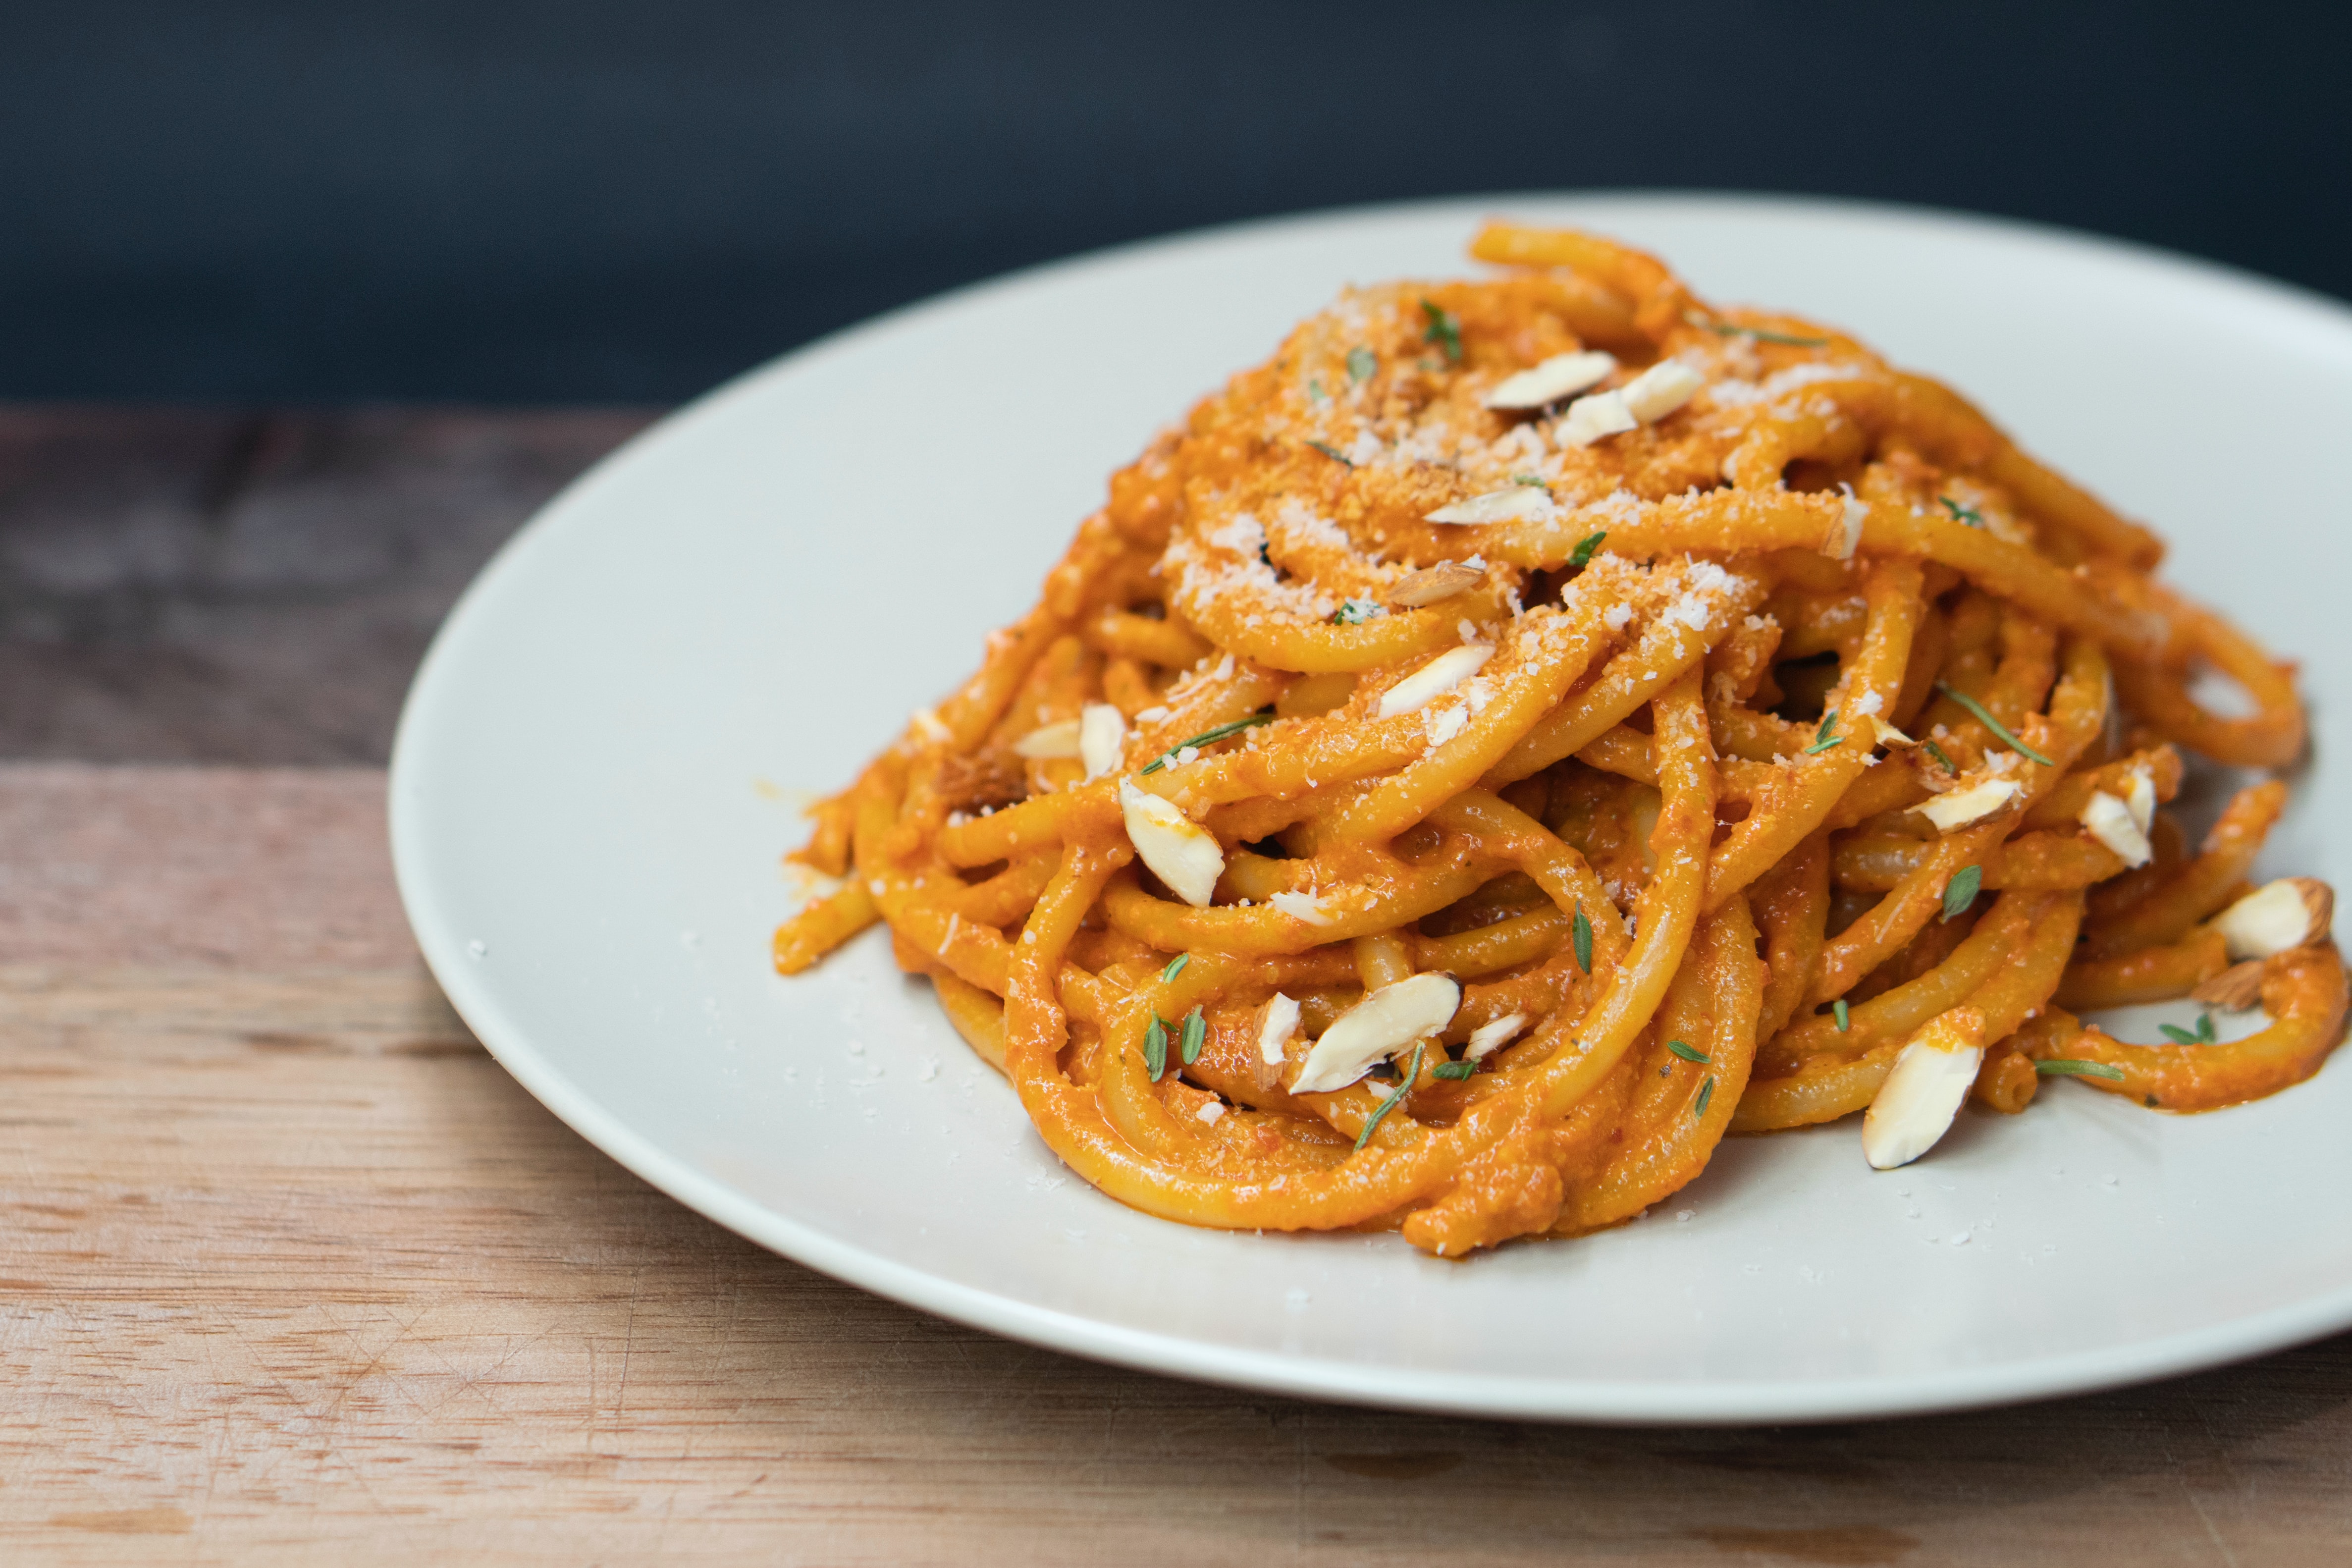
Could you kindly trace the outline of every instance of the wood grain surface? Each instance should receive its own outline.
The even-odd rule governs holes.
[[[172,552],[242,509],[272,470],[222,459],[245,421],[146,415],[76,414],[81,451],[0,468],[0,1563],[1511,1563],[1565,1561],[1691,1564],[2342,1563],[2352,1561],[2352,1337],[2141,1389],[1976,1415],[1809,1428],[1598,1430],[1395,1415],[1223,1390],[1104,1367],[940,1322],[789,1264],[679,1208],[593,1151],[523,1093],[466,1034],[415,958],[384,858],[381,775],[375,761],[415,647],[383,627],[428,624],[477,560],[549,485],[632,426],[633,416],[383,414],[371,462],[311,479],[305,506],[331,514],[395,490],[382,529],[450,515],[451,538],[377,554],[341,588],[240,588]],[[116,451],[118,489],[89,523],[115,541],[69,574],[70,533],[20,516],[46,464],[89,468]],[[382,616],[321,667],[355,704],[305,684],[299,652],[342,593]],[[148,494],[206,465],[227,466],[205,504],[174,511]],[[157,549],[144,579],[121,566],[131,538]],[[10,593],[31,559],[49,574],[41,594]],[[296,528],[281,574],[306,571]],[[71,693],[27,688],[65,670]]]

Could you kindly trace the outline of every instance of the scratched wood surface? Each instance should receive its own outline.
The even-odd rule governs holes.
[[[465,1033],[414,957],[383,852],[381,760],[408,661],[465,575],[552,485],[639,423],[639,415],[397,411],[302,416],[25,410],[0,414],[0,1563],[371,1562],[956,1563],[1535,1562],[1591,1558],[1634,1563],[2340,1563],[2352,1560],[2352,1336],[2152,1387],[1991,1413],[1814,1428],[1608,1431],[1393,1415],[1227,1391],[1103,1367],[942,1323],[788,1264],[678,1207],[597,1154],[525,1095]]]

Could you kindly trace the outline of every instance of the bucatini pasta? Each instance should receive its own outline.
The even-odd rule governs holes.
[[[1499,277],[1349,290],[1118,475],[1026,616],[991,639],[981,670],[817,810],[803,863],[846,880],[775,932],[776,966],[795,973],[878,919],[974,1049],[1004,1072],[1054,1152],[1105,1193],[1147,1212],[1198,1225],[1272,1229],[1393,1228],[1436,1255],[1622,1222],[1693,1179],[1721,1139],[1864,1115],[1864,1152],[1883,1168],[1924,1153],[1967,1100],[2016,1114],[2053,1073],[2157,1110],[2199,1110],[2267,1095],[2313,1074],[2341,1035],[2347,993],[2324,884],[2245,879],[2286,791],[2274,778],[2243,787],[2194,849],[2172,814],[2185,749],[2245,770],[2293,763],[2306,732],[2290,673],[2225,621],[2155,580],[2159,542],[2022,452],[1958,395],[1811,321],[1706,305],[1654,258],[1589,235],[1494,225],[1472,248]],[[2080,1010],[2185,995],[2268,1018],[2233,1044],[2201,1027],[2129,1045],[2077,1020]],[[2207,670],[2236,682],[2252,711],[2223,717],[2190,696]]]

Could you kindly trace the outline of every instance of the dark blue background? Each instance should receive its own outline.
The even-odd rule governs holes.
[[[1636,5],[1515,3],[1140,5],[475,0],[101,2],[15,8],[0,38],[0,396],[673,400],[819,332],[955,283],[1097,245],[1234,218],[1402,196],[1516,188],[1664,185],[1835,193],[1956,206],[2074,225],[2202,253],[2338,294],[2352,294],[2352,147],[2344,100],[2352,12],[2135,5],[1821,4],[1668,0]]]

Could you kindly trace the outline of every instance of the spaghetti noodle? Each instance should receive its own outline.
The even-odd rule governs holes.
[[[1693,1179],[1722,1140],[1864,1112],[1864,1152],[1884,1167],[1931,1146],[1966,1098],[2015,1114],[2052,1074],[2165,1110],[2199,1110],[2268,1094],[2313,1074],[2341,1035],[2347,991],[2321,884],[2244,880],[2285,792],[2275,780],[2245,787],[2193,853],[2172,812],[2186,748],[2236,768],[2280,769],[2302,752],[2305,724],[2289,674],[2228,623],[2154,581],[2160,543],[2022,452],[1952,392],[1810,321],[1705,304],[1657,259],[1591,236],[1494,225],[1473,246],[1497,278],[1350,290],[1118,475],[1024,618],[992,638],[981,670],[816,811],[803,863],[847,880],[775,932],[776,966],[795,973],[877,920],[974,1049],[1004,1072],[1054,1152],[1105,1193],[1156,1215],[1226,1228],[1392,1228],[1440,1256],[1624,1221]],[[2192,994],[2268,1019],[2235,1043],[2125,1044],[2073,1011]],[[2253,711],[2223,718],[2189,695],[2207,668],[2242,687]]]

